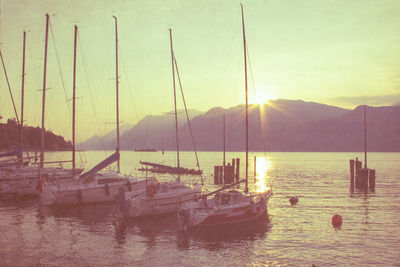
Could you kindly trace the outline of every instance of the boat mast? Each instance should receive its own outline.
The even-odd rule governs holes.
[[[226,149],[225,134],[225,112],[223,115],[223,166],[225,167],[226,161],[225,152],[226,154]]]
[[[23,150],[24,146],[24,130],[23,126],[24,120],[24,92],[25,74],[25,57],[26,39],[26,33],[27,32],[23,31],[23,55],[22,74],[22,80],[21,91],[22,89],[21,98],[21,147]]]
[[[75,152],[75,120],[76,112],[75,114],[76,100],[76,67],[77,37],[78,29],[77,25],[75,25],[74,30],[74,50],[73,69],[73,98],[72,125],[72,144],[73,148],[72,153],[72,174],[76,173],[75,172],[76,163]]]
[[[177,110],[176,95],[175,78],[174,59],[173,45],[172,40],[172,31],[173,30],[169,29],[170,37],[171,54],[172,64],[172,71],[173,81],[174,97],[175,117],[175,121],[176,139],[177,159],[178,176],[177,180],[179,183],[180,179],[180,166],[179,151],[178,132],[178,127]]]
[[[120,141],[119,122],[119,83],[118,64],[118,34],[117,21],[117,17],[113,16],[115,20],[115,35],[116,55],[116,110],[117,130],[117,144],[116,151],[119,155],[120,149]],[[118,169],[118,173],[120,173],[120,161],[119,157],[117,163]]]
[[[367,130],[366,123],[367,125],[366,118],[366,105],[364,105],[364,152],[365,160],[364,167],[366,170],[367,166]]]
[[[42,115],[41,136],[41,146],[40,163],[39,167],[43,169],[44,159],[44,152],[45,130],[44,126],[45,118],[45,105],[46,85],[47,64],[47,59],[48,41],[49,21],[49,15],[47,12],[46,17],[46,27],[45,42],[44,63],[44,71],[43,82],[42,103]]]
[[[245,100],[246,120],[246,174],[245,178],[246,178],[245,188],[245,192],[248,192],[248,97],[247,78],[247,67],[246,48],[245,28],[244,20],[243,5],[241,4],[242,24],[243,38],[244,56],[244,60],[245,80]]]

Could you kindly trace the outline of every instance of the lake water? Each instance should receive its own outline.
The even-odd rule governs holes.
[[[376,169],[376,189],[374,193],[349,192],[349,159],[356,157],[363,159],[363,153],[250,153],[249,174],[251,183],[250,188],[254,190],[253,158],[257,156],[258,183],[272,187],[273,195],[269,203],[267,220],[256,222],[246,226],[183,234],[177,232],[175,215],[135,220],[117,220],[114,215],[115,204],[49,209],[40,205],[38,199],[10,199],[2,197],[0,204],[0,266],[13,266],[49,265],[108,266],[116,265],[145,266],[238,266],[249,265],[292,266],[367,266],[399,266],[400,259],[400,153],[368,153],[368,167]],[[139,160],[170,164],[175,164],[175,152],[127,152],[121,152],[121,172],[140,176],[144,174],[134,169],[140,168]],[[200,164],[205,173],[207,190],[213,190],[213,166],[222,164],[222,153],[212,152],[199,152]],[[87,168],[104,159],[104,151],[90,151],[82,154]],[[195,158],[193,152],[182,152],[181,157],[181,166],[195,168]],[[241,173],[244,178],[245,152],[229,152],[226,156],[228,163],[232,158],[241,157]],[[336,212],[343,216],[343,225],[339,228],[332,228],[331,219]],[[46,153],[46,160],[65,159],[70,155],[66,153]],[[288,200],[290,196],[299,196],[299,204],[291,206]],[[163,175],[158,180],[174,179],[172,175]],[[186,181],[199,182],[199,178],[184,177]]]

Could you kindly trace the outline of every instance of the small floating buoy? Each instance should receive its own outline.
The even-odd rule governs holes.
[[[334,227],[338,227],[342,225],[342,216],[338,214],[334,214],[336,215],[333,215],[332,220],[332,224]]]
[[[296,197],[290,197],[289,200],[290,204],[293,205],[297,204],[299,200],[298,197],[294,196]]]

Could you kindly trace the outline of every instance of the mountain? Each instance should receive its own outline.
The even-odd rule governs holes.
[[[81,143],[77,146],[81,149],[87,150],[108,149],[115,149],[116,145],[116,129],[115,129],[102,136],[101,138],[99,135],[95,135],[91,137],[82,143]],[[120,135],[122,134],[134,126],[131,124],[124,124],[120,126]]]
[[[254,151],[364,151],[364,106],[359,106],[353,110],[311,102],[307,102],[300,100],[287,100],[279,99],[263,105],[254,104],[249,106],[249,150]],[[226,151],[245,151],[245,107],[241,105],[226,109],[219,107],[213,108],[206,112],[191,111],[190,121],[195,142],[198,150],[209,151],[221,151],[223,143],[223,117],[225,113]],[[175,150],[175,132],[174,115],[168,114],[147,116],[121,135],[121,149],[127,149],[131,150],[145,148]],[[400,151],[400,105],[395,106],[366,107],[367,121],[368,151],[380,151],[385,152]],[[180,112],[178,117],[179,131],[179,145],[181,150],[193,150],[193,145],[188,123],[184,113]],[[110,149],[115,148],[115,140],[110,138]],[[102,149],[101,145],[90,149]],[[94,142],[88,139],[85,143]]]
[[[15,148],[20,147],[21,137],[21,129],[15,120],[9,119],[7,123],[0,123],[0,151],[15,149]],[[30,151],[39,151],[41,146],[41,129],[37,127],[24,126],[24,149]],[[62,136],[56,135],[49,131],[45,131],[45,150],[50,151],[54,151],[71,150],[72,148],[71,142],[65,140]]]
[[[249,149],[253,151],[291,151],[291,147],[287,147],[287,143],[293,139],[297,132],[292,130],[301,125],[314,124],[322,120],[327,120],[341,116],[350,111],[337,107],[311,102],[306,102],[299,100],[283,100],[279,99],[260,106],[255,104],[249,106]],[[229,151],[245,151],[245,107],[242,105],[226,109],[216,108],[210,110],[202,116],[198,116],[191,121],[195,139],[199,150],[222,150],[223,138],[222,118],[225,113],[226,133],[226,149]],[[190,150],[193,147],[187,125],[180,129],[180,146],[184,149]]]
[[[353,110],[346,113],[341,116],[306,124],[298,125],[290,130],[296,133],[295,136],[287,134],[283,138],[287,141],[285,150],[304,151],[364,151],[364,106],[358,106]],[[366,109],[367,121],[367,145],[368,151],[374,151],[391,152],[400,151],[400,106],[371,107],[367,105]]]
[[[172,111],[161,115],[149,115],[140,121],[132,128],[128,130],[122,135],[120,140],[122,149],[134,150],[135,149],[151,148],[159,150],[163,149],[173,149],[175,146],[175,121],[174,112]],[[185,112],[180,110],[178,113],[178,127],[185,125],[187,121]],[[202,112],[195,110],[188,110],[189,118],[194,118],[202,114]]]
[[[132,127],[132,125],[125,124],[120,127],[120,145],[122,150],[131,150],[149,148],[162,149],[164,140],[169,140],[169,136],[174,135],[175,137],[175,123],[174,112],[173,111],[160,115],[148,115]],[[116,130],[114,130],[101,137],[97,135],[93,136],[84,142],[80,144],[80,147],[87,150],[115,149],[116,145]],[[187,121],[185,112],[179,109],[178,114],[178,125],[184,125]],[[189,117],[192,118],[201,114],[201,112],[193,109],[188,111]]]

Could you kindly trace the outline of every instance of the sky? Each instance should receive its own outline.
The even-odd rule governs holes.
[[[47,67],[46,114],[45,127],[71,140],[71,111],[74,25],[78,25],[77,96],[77,117],[76,122],[78,141],[83,141],[93,135],[103,135],[115,126],[115,26],[113,16],[118,18],[120,108],[120,122],[134,124],[147,115],[163,114],[174,109],[170,42],[168,28],[172,29],[173,45],[188,108],[206,111],[217,106],[227,108],[244,103],[244,68],[240,2],[234,0],[206,1],[190,0],[68,0],[0,0],[0,45],[17,108],[20,110],[23,31],[27,31],[24,123],[34,126],[41,125],[45,27],[45,14],[50,13],[50,29]],[[299,99],[350,108],[363,104],[376,106],[400,104],[400,1],[396,0],[269,0],[265,1],[243,0],[249,63],[249,103],[262,102],[268,99]],[[3,70],[0,70],[0,115],[3,119],[15,117]],[[178,94],[178,108],[184,107]]]

